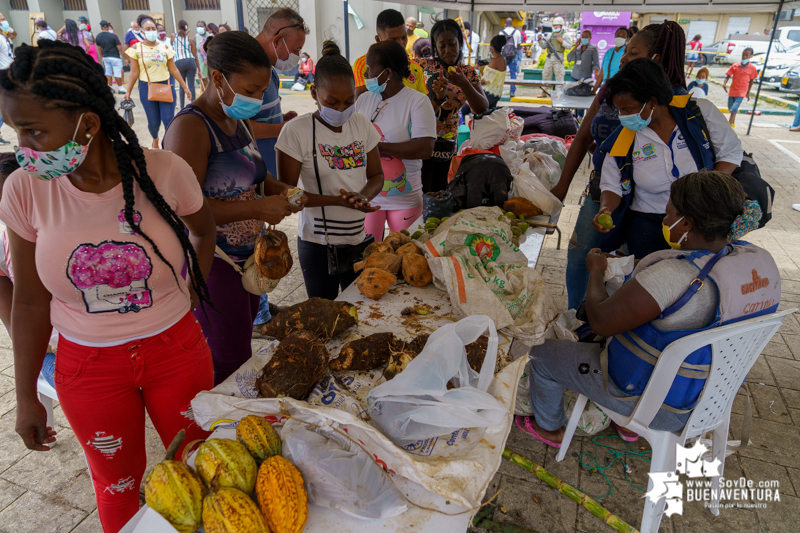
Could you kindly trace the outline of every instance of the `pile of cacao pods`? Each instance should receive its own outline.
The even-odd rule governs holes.
[[[148,476],[145,483],[145,499],[148,506],[161,514],[180,533],[190,533],[204,525],[206,533],[300,533],[305,526],[308,516],[308,501],[303,479],[297,468],[281,455],[282,443],[276,431],[264,418],[252,415],[243,418],[237,425],[236,434],[237,440],[211,439],[200,444],[195,459],[195,469],[173,458],[184,438],[183,429],[167,450],[165,460],[158,464]],[[189,450],[184,451],[184,460]]]

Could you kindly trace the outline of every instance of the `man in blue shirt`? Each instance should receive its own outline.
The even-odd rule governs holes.
[[[296,67],[309,30],[302,18],[297,12],[289,8],[282,8],[274,12],[267,20],[262,30],[256,37],[268,55],[273,68],[271,82],[263,96],[261,111],[252,118],[251,122],[259,151],[267,166],[269,172],[277,177],[275,145],[284,123],[296,117],[297,113],[293,111],[282,113],[279,91],[280,87],[279,71],[290,71]],[[266,294],[261,297],[258,315],[254,323],[254,334],[260,334],[261,326],[271,318],[270,308],[276,312],[276,306],[270,305]]]

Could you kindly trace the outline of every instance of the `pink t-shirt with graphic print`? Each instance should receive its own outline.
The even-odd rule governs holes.
[[[51,322],[57,330],[73,338],[92,343],[103,343],[146,336],[176,322],[190,310],[189,293],[180,274],[185,261],[178,237],[140,189],[134,184],[136,220],[141,219],[141,228],[153,241],[175,270],[178,283],[168,265],[163,262],[144,238],[133,233],[121,214],[124,207],[122,184],[100,194],[79,191],[66,176],[45,182],[19,168],[7,178],[0,203],[0,220],[23,239],[36,243],[35,262],[40,279],[51,294]],[[144,150],[148,173],[167,202],[180,217],[197,212],[203,205],[203,194],[194,173],[185,161],[171,152]]]

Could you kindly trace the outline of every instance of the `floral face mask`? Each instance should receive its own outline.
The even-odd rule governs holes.
[[[75,139],[84,114],[81,114],[71,141],[56,150],[44,152],[25,147],[15,147],[16,158],[21,167],[30,174],[44,180],[48,181],[73,172],[84,162],[93,138],[87,134],[89,141],[86,145],[80,145]]]

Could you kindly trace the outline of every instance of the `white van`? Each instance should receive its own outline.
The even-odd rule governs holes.
[[[717,62],[722,63],[733,64],[741,61],[743,51],[748,47],[754,49],[754,55],[761,54],[766,54],[769,47],[770,37],[761,35],[733,35],[719,43],[717,51],[721,53],[717,55]],[[773,42],[773,45],[770,51],[770,56],[774,53],[785,53],[788,48],[800,43],[800,26],[787,26],[782,28],[778,28],[778,35]]]

